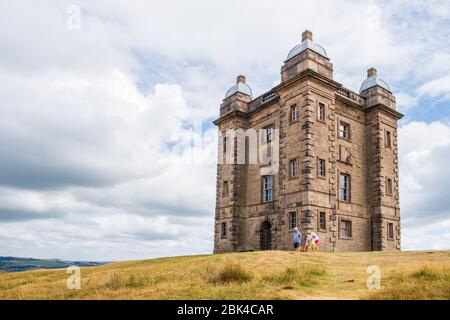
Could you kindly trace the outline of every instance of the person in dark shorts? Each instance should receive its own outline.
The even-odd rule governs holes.
[[[295,251],[299,251],[300,245],[301,240],[302,236],[298,228],[295,228],[294,230],[293,239],[293,243]]]

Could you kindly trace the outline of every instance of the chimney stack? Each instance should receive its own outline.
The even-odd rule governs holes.
[[[374,68],[372,67],[368,69],[367,72],[367,76],[369,77],[373,76],[377,76],[377,70]]]
[[[240,83],[245,83],[246,79],[244,75],[238,75],[237,78],[236,82],[237,84]]]
[[[310,41],[314,40],[312,38],[312,32],[308,30],[305,30],[302,34],[302,42],[306,41],[307,40],[312,40]]]

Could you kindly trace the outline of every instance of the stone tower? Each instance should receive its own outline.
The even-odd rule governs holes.
[[[395,98],[386,82],[378,77],[376,69],[371,67],[357,94],[333,79],[333,66],[324,48],[313,41],[312,32],[307,30],[302,34],[301,43],[290,51],[281,68],[281,83],[255,99],[243,75],[238,76],[236,84],[228,90],[220,107],[220,117],[214,122],[219,128],[219,150],[218,154],[214,252],[278,249],[291,250],[293,229],[297,227],[302,231],[313,230],[320,236],[322,250],[341,251],[400,250],[400,219],[398,175],[397,122],[402,116],[396,109]]]

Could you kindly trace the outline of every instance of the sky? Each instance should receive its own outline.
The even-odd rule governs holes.
[[[301,32],[311,29],[315,41],[325,48],[334,66],[334,80],[357,92],[369,67],[376,67],[380,78],[386,81],[397,98],[397,109],[406,115],[399,123],[400,196],[403,250],[450,249],[450,4],[446,1],[245,1],[202,0],[126,1],[27,1],[0,1],[0,255],[77,260],[96,260],[109,261],[207,253],[213,252],[217,133],[211,122],[218,117],[219,106],[227,89],[233,85],[238,74],[244,74],[256,97],[280,82],[280,69],[290,49],[301,42]]]

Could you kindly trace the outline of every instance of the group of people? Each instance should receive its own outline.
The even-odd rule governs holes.
[[[294,231],[293,237],[293,241],[294,249],[297,251],[307,252],[310,248],[313,252],[319,251],[319,247],[320,239],[315,232],[311,231],[307,231],[306,235],[302,236],[302,235],[298,228],[295,228]]]

